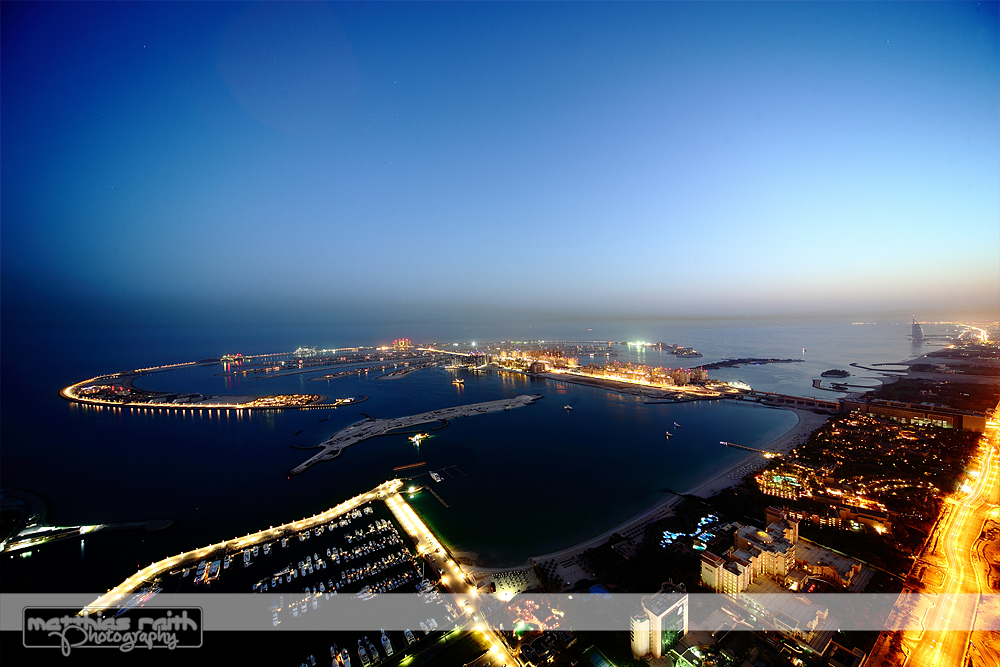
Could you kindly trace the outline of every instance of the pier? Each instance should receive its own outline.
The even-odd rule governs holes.
[[[754,448],[725,441],[720,441],[720,445],[728,447],[733,447],[743,449],[749,451],[763,454],[767,458],[771,458],[780,457],[779,453]]]
[[[430,492],[434,497],[438,499],[445,508],[449,508],[450,506],[434,489],[429,486],[425,486],[421,488],[423,488]]]

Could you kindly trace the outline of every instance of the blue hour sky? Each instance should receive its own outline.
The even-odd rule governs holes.
[[[92,312],[306,319],[342,312],[425,312],[462,307],[572,314],[709,315],[943,308],[991,308],[1000,305],[1000,41],[997,3],[276,3],[4,3],[0,64],[0,266],[4,317],[31,319]]]

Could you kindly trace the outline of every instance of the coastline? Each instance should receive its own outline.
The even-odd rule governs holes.
[[[533,568],[536,564],[551,563],[563,578],[578,581],[580,577],[589,578],[580,561],[580,557],[587,550],[603,544],[613,535],[618,534],[627,539],[641,539],[646,526],[650,523],[673,515],[673,510],[687,496],[691,495],[706,498],[738,483],[728,475],[762,458],[762,454],[748,451],[747,455],[728,465],[721,465],[700,482],[681,493],[675,493],[614,527],[582,542],[561,550],[531,557],[521,565],[499,568],[478,567],[473,563],[463,563],[464,567],[475,574],[485,575],[516,569]],[[798,422],[787,431],[762,447],[785,454],[807,440],[809,435],[829,420],[830,415],[821,415],[804,409],[783,407],[778,409],[790,410],[796,414]],[[474,554],[463,552],[467,557],[463,561],[474,560]]]
[[[830,416],[817,414],[811,411],[797,408],[779,408],[793,411],[797,417],[797,422],[790,430],[766,444],[763,448],[785,454],[806,440],[811,433],[827,422]],[[693,495],[705,498],[736,484],[734,480],[729,479],[728,475],[742,467],[759,459],[763,455],[749,452],[747,456],[728,466],[718,466],[713,474],[683,493],[686,495]]]
[[[530,375],[548,380],[597,388],[622,394],[632,395],[657,400],[668,400],[676,403],[703,400],[711,400],[720,399],[739,392],[732,390],[726,392],[697,385],[689,385],[682,389],[666,387],[659,387],[599,377],[592,377],[578,374],[545,372]]]

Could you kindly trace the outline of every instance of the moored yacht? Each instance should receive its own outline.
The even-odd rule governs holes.
[[[373,664],[380,662],[381,658],[379,653],[375,645],[371,642],[367,636],[365,636],[364,640],[368,650],[372,657]]]

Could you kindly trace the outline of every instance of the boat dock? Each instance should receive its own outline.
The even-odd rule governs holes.
[[[449,508],[450,506],[434,489],[428,486],[426,486],[421,488],[428,490],[434,497],[438,499],[445,508]]]

